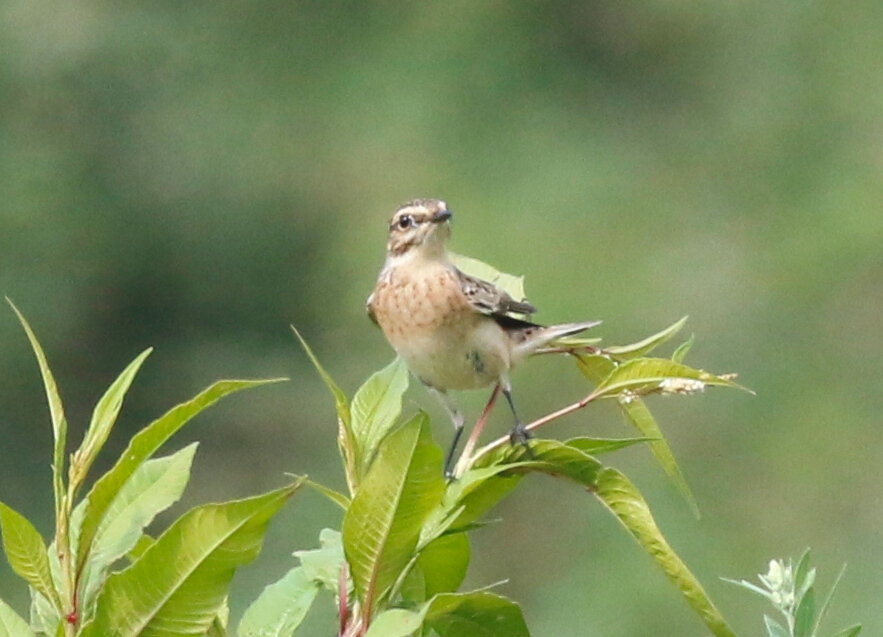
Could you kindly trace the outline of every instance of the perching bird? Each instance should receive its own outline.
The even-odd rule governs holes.
[[[438,397],[454,423],[455,435],[445,461],[445,474],[451,476],[454,457],[465,420],[447,395],[448,390],[476,389],[498,384],[511,408],[514,420],[510,441],[526,444],[530,435],[517,415],[512,398],[509,371],[524,358],[558,339],[578,333],[597,325],[599,321],[563,324],[544,327],[525,319],[537,310],[525,300],[517,300],[493,284],[463,273],[450,260],[445,245],[450,235],[451,213],[443,200],[416,199],[401,206],[390,220],[386,259],[374,289],[367,301],[368,315],[382,330],[386,338],[414,375]]]

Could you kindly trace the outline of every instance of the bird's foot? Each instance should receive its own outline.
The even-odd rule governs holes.
[[[529,441],[534,437],[531,433],[520,420],[516,420],[515,424],[509,435],[510,443],[513,447],[519,445],[523,447],[528,458],[532,460],[537,459],[531,447]]]

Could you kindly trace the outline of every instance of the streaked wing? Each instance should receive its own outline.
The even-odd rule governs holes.
[[[455,268],[461,289],[471,305],[477,312],[496,317],[510,317],[511,314],[528,315],[536,312],[536,308],[526,301],[519,301],[514,299],[507,293],[490,282],[468,275]]]

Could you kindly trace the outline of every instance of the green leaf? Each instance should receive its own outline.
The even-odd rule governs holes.
[[[470,559],[470,547],[468,538],[465,533],[451,533],[437,538],[431,542],[420,552],[415,570],[421,573],[424,586],[424,599],[428,599],[439,593],[456,592],[464,580]]]
[[[428,417],[423,413],[419,413],[399,429],[388,436],[381,445],[376,458],[355,496],[343,520],[343,545],[357,594],[362,604],[364,617],[370,620],[376,603],[385,596],[413,557],[423,524],[429,514],[439,503],[444,492],[444,481],[442,477],[442,452],[430,439]]]
[[[629,360],[643,356],[669,340],[682,329],[688,318],[685,316],[663,330],[642,340],[632,344],[624,346],[613,346],[604,348],[604,351],[615,359],[621,361]]]
[[[449,484],[444,499],[445,506],[444,513],[456,515],[456,520],[448,526],[453,530],[464,530],[474,523],[513,490],[525,475],[511,472],[512,467],[503,464],[489,467],[473,468],[464,473],[459,479]]]
[[[705,386],[720,386],[744,389],[731,380],[666,359],[652,358],[640,358],[626,362],[619,366],[606,378],[600,383],[593,394],[594,398],[617,396],[629,391],[633,395],[640,395],[648,393],[692,393],[703,390]]]
[[[41,594],[32,587],[29,587],[31,600],[30,609],[30,622],[32,629],[43,635],[55,635],[60,632],[63,633],[62,614],[54,605]]]
[[[764,614],[764,620],[767,631],[769,637],[790,637],[787,630],[780,624],[768,616]]]
[[[673,353],[671,359],[676,362],[681,363],[682,364],[693,345],[695,340],[695,335],[691,334],[690,338],[679,346]]]
[[[91,617],[91,611],[95,597],[111,566],[134,548],[142,536],[143,529],[158,515],[180,499],[189,479],[192,462],[198,443],[194,443],[170,456],[146,461],[137,469],[121,488],[108,509],[96,533],[90,558],[83,569],[81,591],[85,622]]]
[[[260,496],[227,503],[201,506],[190,511],[176,521],[131,567],[109,577],[99,596],[95,619],[84,627],[80,637],[163,635],[203,635],[208,631],[223,605],[236,568],[254,559],[260,550],[269,521],[302,483],[295,483]]]
[[[51,574],[47,550],[41,536],[30,522],[23,516],[0,501],[0,529],[2,533],[3,547],[10,565],[14,572],[24,579],[35,589],[54,604],[57,609],[61,609],[62,605]]]
[[[636,397],[629,401],[618,400],[618,404],[627,420],[645,437],[655,439],[649,443],[651,451],[669,478],[680,492],[697,518],[699,515],[698,504],[659,426],[649,410],[640,398]],[[615,364],[603,356],[589,355],[577,355],[577,365],[581,372],[592,382],[599,385],[612,375],[616,368]]]
[[[328,590],[336,594],[338,592],[341,572],[345,562],[341,533],[335,530],[325,528],[320,533],[320,549],[296,551],[292,554],[300,560],[305,573],[308,578],[321,584]]]
[[[88,503],[77,547],[77,572],[81,573],[90,554],[95,535],[109,507],[120,490],[142,463],[146,460],[177,431],[192,418],[228,394],[245,389],[280,381],[280,379],[258,381],[218,381],[190,400],[175,407],[143,429],[132,438],[129,444],[112,469],[103,475],[93,486],[87,497]]]
[[[525,299],[523,276],[517,276],[501,272],[493,267],[477,259],[454,253],[448,252],[449,258],[454,265],[463,272],[470,275],[491,283],[495,285],[507,293],[514,299],[518,301]]]
[[[478,591],[467,593],[447,593],[438,595],[429,602],[425,615],[424,625],[436,631],[441,637],[474,637],[478,635],[485,637],[529,637],[529,632],[519,606],[507,598],[485,591]]]
[[[656,438],[649,443],[650,450],[670,480],[678,490],[696,517],[700,516],[698,504],[674,455],[656,420],[644,402],[639,397],[628,403],[619,401],[619,405],[628,421],[647,438]]]
[[[361,478],[364,474],[372,460],[379,444],[395,424],[401,412],[402,404],[402,397],[408,386],[408,370],[403,360],[397,357],[394,361],[381,370],[373,374],[357,392],[352,401],[351,410],[352,429],[358,451],[357,469]]]
[[[6,297],[7,301],[17,316],[27,335],[38,362],[43,381],[50,410],[54,441],[52,470],[53,474],[53,485],[55,501],[55,513],[57,522],[62,519],[63,499],[66,494],[63,479],[67,430],[67,425],[62,403],[55,380],[51,372],[43,350],[29,324],[10,299]]]
[[[146,358],[152,352],[152,348],[148,348],[132,361],[107,390],[95,407],[89,427],[82,443],[71,459],[70,488],[73,493],[77,492],[96,457],[105,443],[121,409],[124,398],[135,376]]]
[[[813,584],[815,580],[815,569],[810,567],[811,552],[808,547],[802,555],[798,562],[797,566],[794,571],[794,585],[796,592],[796,596],[798,604],[806,592]]]
[[[20,617],[16,612],[0,598],[0,637],[36,637],[36,635],[25,620]]]
[[[813,632],[816,612],[816,605],[814,588],[809,587],[801,599],[795,614],[794,637],[811,637]]]
[[[307,486],[315,490],[339,506],[342,510],[346,511],[351,501],[349,497],[331,488],[308,479],[303,483]]]
[[[239,624],[237,633],[238,637],[290,637],[302,622],[311,606],[320,588],[319,584],[307,575],[304,567],[295,567],[278,581],[266,587],[259,597],[246,610]]]
[[[338,445],[344,464],[347,484],[352,494],[357,487],[360,480],[356,469],[358,454],[356,439],[353,432],[350,411],[350,403],[345,394],[323,367],[314,353],[297,329],[292,324],[292,329],[322,379],[331,392],[335,402],[335,407],[338,417]]]
[[[397,608],[383,611],[376,615],[364,637],[406,637],[413,634],[421,627],[424,613]]]
[[[644,437],[620,439],[600,439],[584,437],[578,437],[566,441],[565,444],[570,447],[577,449],[585,454],[594,456],[615,451],[637,444],[654,442],[655,438]]]
[[[607,467],[601,470],[598,476],[595,494],[611,511],[662,569],[684,596],[689,604],[716,637],[735,637],[735,633],[730,628],[701,585],[667,542],[655,522],[649,508],[640,493],[626,477],[615,469]]]
[[[569,479],[582,485],[594,487],[597,477],[602,465],[595,459],[574,446],[555,440],[531,439],[529,451],[522,445],[507,445],[496,448],[478,458],[474,465],[477,469],[484,466],[507,466],[514,473],[540,472]]]
[[[860,634],[862,626],[858,624],[845,629],[844,629],[836,634],[834,637],[856,637]]]

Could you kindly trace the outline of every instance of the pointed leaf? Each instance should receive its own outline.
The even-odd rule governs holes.
[[[769,637],[790,637],[787,630],[780,624],[768,616],[764,614],[764,620],[767,631]]]
[[[676,362],[681,363],[682,364],[693,345],[695,340],[695,335],[691,334],[688,340],[681,344],[673,353],[671,359]]]
[[[312,350],[296,328],[292,325],[292,329],[322,379],[331,392],[335,402],[335,407],[338,417],[338,445],[344,464],[346,478],[349,489],[352,494],[358,485],[359,477],[356,469],[358,454],[357,443],[353,432],[350,411],[350,404],[347,397],[323,367]]]
[[[282,379],[256,381],[218,381],[190,400],[175,407],[143,429],[132,438],[128,446],[112,469],[102,476],[93,486],[87,497],[88,503],[77,547],[77,572],[81,573],[86,561],[89,557],[93,540],[109,506],[119,491],[141,464],[146,460],[177,431],[192,418],[228,394],[245,389],[283,380]]]
[[[245,612],[239,624],[237,632],[238,637],[290,637],[302,622],[311,606],[320,588],[319,584],[308,576],[303,567],[294,567],[283,578],[265,588],[261,594]]]
[[[688,317],[685,316],[680,319],[668,327],[657,333],[630,345],[622,346],[615,346],[604,348],[604,351],[615,359],[621,361],[629,360],[643,356],[672,338],[676,333],[680,331],[687,321]]]
[[[121,409],[124,398],[135,376],[146,358],[152,352],[152,348],[148,348],[133,360],[107,390],[95,407],[89,427],[81,445],[73,455],[71,461],[71,490],[76,492],[84,479],[96,457],[106,441]]]
[[[474,465],[477,469],[486,466],[508,466],[513,473],[541,472],[570,479],[584,486],[594,487],[601,464],[591,456],[574,446],[555,440],[532,439],[529,450],[522,445],[508,445],[496,448],[478,458]]]
[[[6,297],[7,301],[12,308],[26,332],[38,362],[43,381],[50,410],[54,441],[53,460],[52,468],[53,472],[53,485],[55,500],[55,512],[57,521],[62,517],[62,500],[66,490],[64,486],[63,479],[67,430],[67,425],[62,403],[54,377],[51,372],[44,352],[29,324],[10,299]]]
[[[861,631],[862,625],[858,624],[840,631],[833,637],[857,637]]]
[[[352,401],[351,410],[352,429],[358,451],[357,466],[360,475],[364,475],[381,441],[395,424],[401,412],[402,397],[408,386],[408,370],[403,360],[397,357],[393,362],[371,376],[367,382],[358,390]]]
[[[9,606],[0,598],[0,637],[36,637],[36,635],[24,619],[23,619]]]
[[[14,572],[27,581],[29,585],[53,602],[59,610],[62,606],[50,570],[47,548],[38,532],[26,518],[0,501],[0,529],[2,533],[3,547],[10,565]]]
[[[846,564],[844,564],[837,576],[819,611],[819,613],[815,623],[814,632],[817,632],[822,622],[828,611],[835,592],[846,570]]]
[[[364,616],[370,620],[375,605],[389,590],[413,557],[423,524],[429,514],[440,502],[444,489],[442,474],[442,452],[432,441],[429,434],[429,422],[425,413],[419,413],[399,429],[388,436],[381,445],[377,456],[354,498],[343,520],[343,543],[357,595],[362,603]]]
[[[351,501],[349,497],[331,488],[308,479],[303,483],[315,490],[339,506],[342,510],[346,511]],[[294,474],[285,474],[289,476]]]
[[[655,392],[660,393],[691,393],[702,391],[705,386],[720,386],[744,389],[731,380],[666,359],[650,358],[640,358],[626,362],[619,366],[598,386],[593,394],[595,398],[616,396],[626,392],[637,395]]]
[[[428,604],[424,624],[435,631],[442,637],[472,637],[479,635],[486,637],[529,637],[529,632],[519,606],[511,600],[487,591],[477,591],[469,593],[447,593],[438,595]]]
[[[689,604],[716,637],[735,637],[735,633],[730,628],[699,582],[677,555],[665,539],[655,522],[649,508],[638,490],[624,475],[612,468],[606,468],[599,472],[595,494],[616,516],[619,520],[663,570],[669,578],[683,594]]]
[[[814,589],[810,587],[803,596],[795,613],[794,637],[812,637],[815,622],[816,608],[815,594]]]
[[[187,513],[174,523],[131,567],[109,577],[99,596],[95,619],[82,630],[81,637],[98,637],[106,635],[121,637],[135,637],[143,635],[203,635],[208,631],[224,602],[236,568],[254,559],[260,550],[268,523],[300,485],[298,482],[260,496],[222,504],[200,506]]]
[[[579,437],[568,440],[565,444],[578,450],[586,454],[594,456],[615,451],[637,444],[654,442],[655,438],[644,437],[620,439],[600,439],[584,437]]]
[[[194,443],[169,456],[144,462],[122,487],[108,509],[96,533],[91,554],[82,573],[82,607],[85,613],[93,608],[93,601],[111,566],[134,548],[142,536],[143,529],[158,515],[180,499],[189,479],[192,462],[198,443]],[[92,616],[86,613],[84,621]]]

